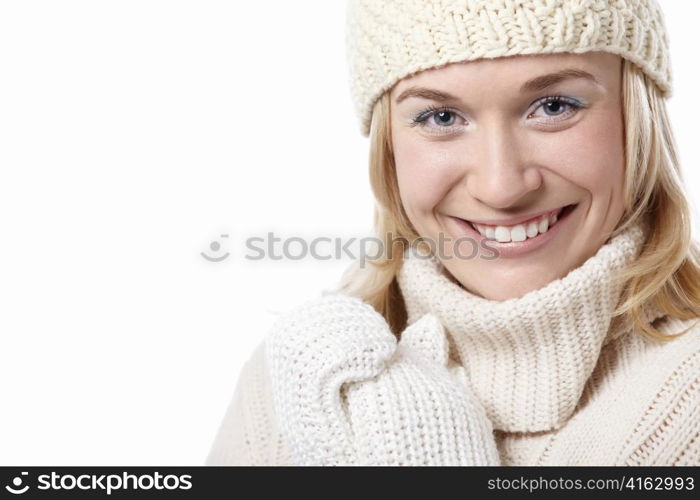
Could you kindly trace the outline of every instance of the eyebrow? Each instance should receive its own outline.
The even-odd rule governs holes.
[[[553,73],[536,77],[524,83],[520,88],[521,93],[539,91],[543,90],[562,81],[570,79],[583,79],[591,81],[597,85],[601,85],[595,77],[591,73],[575,68],[569,68]]]
[[[527,81],[521,86],[520,91],[522,93],[541,91],[565,80],[576,79],[583,79],[588,80],[600,86],[600,82],[590,73],[580,69],[572,68],[568,68],[557,72],[543,75],[533,78]],[[410,97],[417,97],[441,102],[450,101],[458,101],[458,98],[449,93],[433,89],[422,87],[410,87],[402,92],[396,99],[397,104]]]

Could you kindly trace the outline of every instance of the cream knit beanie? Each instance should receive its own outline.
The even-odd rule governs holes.
[[[671,72],[668,37],[662,12],[655,0],[348,0],[346,42],[351,92],[363,136],[369,135],[372,108],[377,99],[401,79],[416,72],[454,62],[523,54],[601,51],[615,53],[637,64],[657,85],[666,98],[671,94]]]

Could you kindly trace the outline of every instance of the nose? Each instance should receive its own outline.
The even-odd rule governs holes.
[[[526,138],[521,137],[505,123],[495,121],[491,124],[484,124],[472,143],[467,180],[467,189],[475,199],[493,208],[504,209],[524,203],[524,198],[538,190],[542,184],[542,174],[538,165],[532,161],[532,156],[524,143]]]

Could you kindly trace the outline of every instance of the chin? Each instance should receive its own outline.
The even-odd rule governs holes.
[[[453,276],[465,289],[474,294],[489,300],[501,301],[516,298],[520,298],[530,292],[542,288],[557,279],[563,277],[562,273],[550,267],[543,269],[542,265],[519,269],[508,266],[502,269],[493,269],[490,264],[478,263],[481,267],[478,271],[474,269],[448,270]]]

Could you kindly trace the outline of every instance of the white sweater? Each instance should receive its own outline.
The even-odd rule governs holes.
[[[408,253],[398,279],[408,312],[408,325],[415,325],[427,315],[437,318],[447,333],[450,373],[462,379],[478,402],[470,407],[476,421],[471,439],[480,442],[466,461],[446,452],[438,441],[416,444],[408,437],[397,443],[383,439],[380,446],[395,446],[401,455],[407,447],[416,464],[474,463],[498,465],[700,465],[700,325],[679,338],[665,342],[648,339],[626,326],[611,322],[611,314],[622,292],[611,283],[611,272],[635,258],[642,242],[643,232],[638,225],[608,241],[596,254],[566,276],[515,300],[491,301],[473,295],[448,278],[438,261]],[[315,417],[295,419],[296,407],[311,399],[293,398],[280,380],[296,362],[293,358],[276,373],[273,385],[269,354],[263,341],[244,365],[233,397],[206,462],[210,465],[303,465],[322,462],[307,459],[300,447],[311,446],[314,439],[325,439]],[[292,338],[285,323],[316,325],[319,317],[341,318],[337,302],[358,300],[339,295],[312,310],[306,304],[276,322],[266,341]],[[400,405],[384,391],[384,402],[374,395],[350,410],[357,433],[374,421],[375,405]],[[678,333],[696,322],[675,320],[656,311],[647,311],[647,316],[662,333]],[[392,419],[380,431],[391,435],[415,421],[415,415],[404,408],[391,410]],[[346,380],[362,392],[400,362],[394,356],[362,381]],[[442,420],[442,434],[459,435],[460,421]],[[393,378],[389,381],[400,395],[419,381],[408,384]],[[345,391],[338,398],[338,415],[348,409]],[[350,332],[366,325],[352,325],[353,319],[341,319]],[[395,462],[357,457],[355,463]],[[438,449],[437,457],[415,447]],[[482,425],[479,413],[484,413],[491,425]],[[302,408],[300,415],[311,415]],[[492,455],[489,446],[498,451]]]

